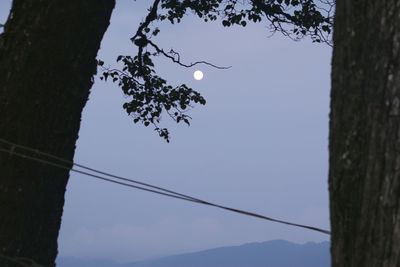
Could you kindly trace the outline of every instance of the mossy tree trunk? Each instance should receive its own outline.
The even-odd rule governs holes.
[[[331,214],[333,267],[389,267],[400,266],[400,1],[395,0],[375,1],[361,1],[337,0],[334,36],[330,129],[330,162],[329,181]]]
[[[71,160],[73,157],[80,124],[82,110],[87,100],[96,70],[96,56],[103,36],[109,24],[111,14],[115,4],[113,0],[14,0],[9,18],[5,26],[5,31],[0,37],[0,138],[31,147]],[[44,266],[54,266],[57,253],[57,242],[64,202],[64,195],[69,175],[68,171],[37,163],[2,152],[0,152],[0,255],[11,258],[20,257],[28,258]],[[20,266],[4,259],[0,260],[0,266]]]

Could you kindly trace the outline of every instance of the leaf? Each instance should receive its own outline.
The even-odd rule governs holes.
[[[224,21],[223,19],[222,24],[224,27],[229,27],[231,24],[229,21],[225,20]]]

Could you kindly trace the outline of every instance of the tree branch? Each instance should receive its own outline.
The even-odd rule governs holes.
[[[161,1],[162,0],[155,0],[152,6],[149,10],[149,12],[144,22],[140,24],[136,33],[131,39],[132,41],[136,39],[136,38],[140,36],[142,37],[144,34],[143,35],[143,30],[149,26],[152,21],[156,20],[158,16],[157,15],[158,6]]]
[[[197,61],[193,63],[187,64],[181,62],[179,53],[171,49],[169,53],[166,52],[162,49],[156,45],[156,44],[149,40],[147,40],[148,44],[152,46],[155,49],[157,53],[161,54],[170,59],[175,63],[181,66],[188,68],[192,67],[199,64],[203,64],[208,65],[217,69],[228,69],[232,67],[233,66],[226,66],[228,67],[222,66],[218,66],[214,64],[210,63],[206,61]],[[177,59],[173,56],[178,56],[178,59]]]

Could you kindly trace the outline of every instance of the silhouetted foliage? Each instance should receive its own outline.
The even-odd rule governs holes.
[[[304,0],[259,0],[245,1],[231,0],[227,1],[217,0],[155,0],[152,5],[146,18],[140,25],[136,33],[131,39],[132,43],[137,46],[138,52],[136,56],[119,55],[117,61],[123,63],[122,70],[104,68],[104,62],[98,61],[103,71],[102,79],[106,80],[110,77],[113,82],[117,82],[125,94],[130,97],[130,102],[126,102],[123,106],[127,113],[133,117],[134,123],[140,122],[146,126],[153,125],[159,135],[169,142],[169,133],[167,129],[159,126],[162,114],[165,113],[178,123],[185,122],[188,126],[191,117],[185,113],[197,103],[204,105],[206,101],[198,92],[184,84],[177,86],[169,85],[165,79],[157,75],[152,57],[161,55],[184,67],[191,67],[198,64],[207,64],[219,69],[223,69],[228,67],[220,67],[204,61],[187,64],[181,62],[179,53],[172,50],[167,52],[158,46],[153,40],[160,32],[159,27],[153,27],[152,22],[159,21],[168,21],[173,24],[181,22],[185,15],[194,14],[206,22],[220,20],[223,26],[227,27],[238,25],[245,27],[249,22],[259,23],[264,21],[268,23],[269,29],[273,32],[279,32],[295,40],[308,36],[315,42],[322,42],[330,44],[330,35],[332,27],[332,16],[333,2],[328,1]]]

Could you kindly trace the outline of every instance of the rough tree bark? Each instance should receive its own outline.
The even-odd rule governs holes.
[[[81,112],[88,98],[89,90],[93,82],[92,76],[96,71],[95,59],[103,36],[109,24],[110,17],[115,4],[113,0],[14,0],[11,12],[3,33],[0,38],[0,137],[24,145],[31,147],[72,160],[81,119]],[[0,152],[0,255],[8,257],[23,257],[31,259],[44,266],[53,266],[57,253],[57,241],[64,201],[64,194],[69,174],[65,171],[19,158],[12,155]],[[0,266],[17,266],[2,259]]]
[[[330,165],[329,178],[332,236],[332,249],[333,267],[357,267],[384,266],[389,267],[400,266],[400,54],[400,0],[370,1],[337,0],[334,36],[334,45],[332,79],[330,130]]]

